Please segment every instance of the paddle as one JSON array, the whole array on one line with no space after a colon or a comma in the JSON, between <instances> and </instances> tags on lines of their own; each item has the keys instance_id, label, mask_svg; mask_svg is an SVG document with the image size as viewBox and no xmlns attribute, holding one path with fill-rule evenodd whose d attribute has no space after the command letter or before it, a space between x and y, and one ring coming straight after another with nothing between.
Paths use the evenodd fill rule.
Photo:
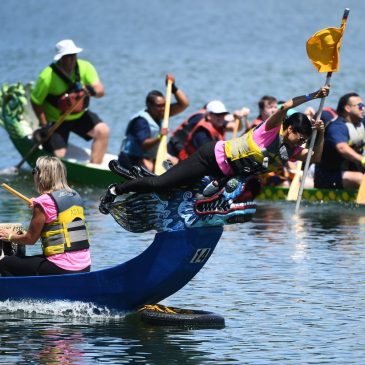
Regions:
<instances>
[{"instance_id":1,"label":"paddle","mask_svg":"<svg viewBox=\"0 0 365 365\"><path fill-rule=\"evenodd\" d=\"M65 120L67 116L73 112L81 103L85 97L89 95L87 91L85 90L84 89L85 93L67 110L66 111L66 112L60 116L58 120L51 126L47 132L47 135L42 140L38 142L34 145L32 147L23 158L16 166L15 168L18 169L24 164L24 162L28 160L39 147L42 144L49 140L49 139L54 133L62 124Z\"/></svg>"},{"instance_id":2,"label":"paddle","mask_svg":"<svg viewBox=\"0 0 365 365\"><path fill-rule=\"evenodd\" d=\"M312 63L318 72L327 72L325 86L329 86L332 72L338 71L339 65L339 50L343 34L346 24L349 12L349 8L346 8L343 14L340 29L334 28L326 28L314 34L307 42L306 49L307 47L307 53ZM302 178L295 208L295 213L298 213L304 187L305 181L308 171L315 141L317 134L317 130L314 128L311 138ZM325 98L322 98L316 116L316 121L319 121L321 116L325 100Z\"/></svg>"},{"instance_id":3,"label":"paddle","mask_svg":"<svg viewBox=\"0 0 365 365\"><path fill-rule=\"evenodd\" d=\"M167 136L162 134L159 146L157 152L155 165L154 172L156 175L160 175L166 171L163 166L163 162L167 159ZM161 128L168 128L169 122L170 109L172 90L173 78L168 75L167 83L165 101L164 117L163 122Z\"/></svg>"},{"instance_id":4,"label":"paddle","mask_svg":"<svg viewBox=\"0 0 365 365\"><path fill-rule=\"evenodd\" d=\"M241 124L241 120L239 118L235 117L234 120L235 125L232 133L232 139L235 139L237 136L238 129L239 129Z\"/></svg>"},{"instance_id":5,"label":"paddle","mask_svg":"<svg viewBox=\"0 0 365 365\"><path fill-rule=\"evenodd\" d=\"M1 186L8 191L14 195L20 198L26 202L30 205L32 204L32 200L28 198L16 190L12 188L8 185L6 183L2 183Z\"/></svg>"},{"instance_id":6,"label":"paddle","mask_svg":"<svg viewBox=\"0 0 365 365\"><path fill-rule=\"evenodd\" d=\"M286 198L287 201L293 201L297 200L299 191L301 177L302 175L302 161L297 161L296 170L294 177L290 185L290 186L287 197Z\"/></svg>"},{"instance_id":7,"label":"paddle","mask_svg":"<svg viewBox=\"0 0 365 365\"><path fill-rule=\"evenodd\" d=\"M358 191L356 201L357 204L361 204L361 205L365 204L365 173L364 175Z\"/></svg>"}]
</instances>

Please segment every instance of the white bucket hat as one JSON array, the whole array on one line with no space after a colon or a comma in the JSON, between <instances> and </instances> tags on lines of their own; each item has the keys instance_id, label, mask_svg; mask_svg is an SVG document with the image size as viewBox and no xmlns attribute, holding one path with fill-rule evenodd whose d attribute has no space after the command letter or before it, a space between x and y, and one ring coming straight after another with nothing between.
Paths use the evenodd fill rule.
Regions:
<instances>
[{"instance_id":1,"label":"white bucket hat","mask_svg":"<svg viewBox=\"0 0 365 365\"><path fill-rule=\"evenodd\" d=\"M213 100L208 103L206 107L206 111L209 113L218 114L228 114L228 112L225 106L221 101L217 100Z\"/></svg>"},{"instance_id":2,"label":"white bucket hat","mask_svg":"<svg viewBox=\"0 0 365 365\"><path fill-rule=\"evenodd\" d=\"M63 40L57 43L55 48L56 50L56 54L54 57L54 61L56 61L60 60L63 56L67 55L80 53L83 49L76 46L73 40L67 39L68 40Z\"/></svg>"}]
</instances>

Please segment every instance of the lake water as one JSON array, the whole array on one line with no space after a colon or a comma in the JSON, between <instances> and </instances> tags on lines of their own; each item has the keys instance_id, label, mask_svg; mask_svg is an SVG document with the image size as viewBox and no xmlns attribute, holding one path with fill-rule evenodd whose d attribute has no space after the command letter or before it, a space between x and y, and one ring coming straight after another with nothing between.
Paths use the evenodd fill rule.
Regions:
<instances>
[{"instance_id":1,"label":"lake water","mask_svg":"<svg viewBox=\"0 0 365 365\"><path fill-rule=\"evenodd\" d=\"M294 204L261 202L252 222L227 227L213 255L199 274L182 290L162 302L167 305L209 310L225 316L225 329L156 328L144 325L133 317L115 316L104 313L97 315L86 305L65 303L0 303L0 364L327 364L363 364L365 355L365 307L364 263L365 209L349 205L331 204L302 204L298 217L294 215ZM92 109L105 119L112 129L109 151L116 154L129 117L144 106L144 97L150 89L165 89L165 73L174 73L177 85L190 97L190 107L182 115L171 119L171 125L176 126L187 116L209 100L220 99L232 110L245 106L252 110L251 118L257 114L257 102L263 94L272 94L281 100L313 91L324 83L325 75L317 73L306 57L305 43L312 34L325 27L340 25L344 7L351 9L342 47L340 71L333 75L331 94L326 103L334 107L342 94L355 90L364 97L364 59L363 45L365 1L309 1L173 0L110 0L106 1L2 0L0 17L0 73L2 82L31 81L52 60L54 43L65 38L71 38L84 49L83 56L94 63L106 88L106 97L92 101ZM99 214L97 208L102 189L85 186L74 186L85 198L92 242L93 269L106 268L131 258L144 250L153 239L155 233L133 234L122 230L110 217ZM5 173L21 159L4 131L0 129L2 153L0 157L0 179L28 196L35 196L29 169L25 167L18 176ZM31 213L22 202L1 189L0 194L0 222L29 222ZM40 252L38 244L28 252Z\"/></svg>"}]
</instances>

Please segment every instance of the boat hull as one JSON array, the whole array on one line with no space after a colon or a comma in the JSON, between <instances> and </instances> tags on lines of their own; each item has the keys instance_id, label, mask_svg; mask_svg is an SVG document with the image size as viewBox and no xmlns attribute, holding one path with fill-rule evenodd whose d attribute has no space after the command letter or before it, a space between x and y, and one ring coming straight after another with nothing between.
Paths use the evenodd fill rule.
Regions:
<instances>
[{"instance_id":1,"label":"boat hull","mask_svg":"<svg viewBox=\"0 0 365 365\"><path fill-rule=\"evenodd\" d=\"M337 202L354 203L356 200L357 190L331 189L322 189L311 188L303 190L302 199L306 201L315 202ZM257 200L268 200L272 201L285 200L288 194L288 188L284 187L277 187L265 186L262 192L257 198Z\"/></svg>"},{"instance_id":2,"label":"boat hull","mask_svg":"<svg viewBox=\"0 0 365 365\"><path fill-rule=\"evenodd\" d=\"M146 250L136 257L124 263L114 267L88 273L50 276L12 277L0 277L0 300L28 300L51 301L58 300L79 301L93 304L98 307L107 308L112 311L123 312L134 311L147 304L156 303L170 296L187 284L200 270L205 264L211 255L223 232L223 227L211 227L209 228L195 228L178 231L157 233L153 242Z\"/></svg>"}]
</instances>

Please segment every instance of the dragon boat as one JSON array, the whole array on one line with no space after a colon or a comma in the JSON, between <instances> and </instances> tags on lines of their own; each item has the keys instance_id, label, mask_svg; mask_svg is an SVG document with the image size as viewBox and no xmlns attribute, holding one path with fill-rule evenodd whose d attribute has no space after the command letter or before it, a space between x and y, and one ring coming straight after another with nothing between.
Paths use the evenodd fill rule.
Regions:
<instances>
[{"instance_id":1,"label":"dragon boat","mask_svg":"<svg viewBox=\"0 0 365 365\"><path fill-rule=\"evenodd\" d=\"M8 85L3 85L0 91L0 124L7 132L11 141L19 153L31 167L34 167L36 160L39 156L48 154L41 146L28 156L28 153L37 142L33 137L34 132L38 127L38 121L33 111L30 101L31 84L24 85L19 83ZM74 144L70 143L65 158L62 159L67 169L69 181L78 183L105 187L115 181L115 177L108 167L108 163L118 156L106 153L102 164L94 164L89 162L90 158L91 150L86 148L82 148Z\"/></svg>"},{"instance_id":2,"label":"dragon boat","mask_svg":"<svg viewBox=\"0 0 365 365\"><path fill-rule=\"evenodd\" d=\"M354 189L355 190L341 189L325 189L309 188L305 188L303 191L302 198L304 201L321 203L328 202L355 203L357 197L358 191ZM286 200L288 194L289 188L285 187L263 186L261 194L257 198L257 200L275 201Z\"/></svg>"},{"instance_id":3,"label":"dragon boat","mask_svg":"<svg viewBox=\"0 0 365 365\"><path fill-rule=\"evenodd\" d=\"M152 230L157 231L153 242L147 249L135 258L110 268L84 273L49 276L10 277L0 277L0 301L13 300L26 300L49 301L62 300L84 302L116 312L133 312L147 305L157 303L178 291L190 281L206 263L213 252L222 234L224 225L250 221L257 210L254 198L258 193L258 182L253 179L246 181L238 177L228 181L221 189L211 196L205 198L202 193L210 180L204 179L196 187L176 189L168 194L130 194L112 202L105 203L103 211L107 210L122 227L136 233ZM137 168L128 171L121 168L114 159L111 164L115 182L119 178L129 179L144 176L147 172ZM14 248L14 254L18 254Z\"/></svg>"}]
</instances>

